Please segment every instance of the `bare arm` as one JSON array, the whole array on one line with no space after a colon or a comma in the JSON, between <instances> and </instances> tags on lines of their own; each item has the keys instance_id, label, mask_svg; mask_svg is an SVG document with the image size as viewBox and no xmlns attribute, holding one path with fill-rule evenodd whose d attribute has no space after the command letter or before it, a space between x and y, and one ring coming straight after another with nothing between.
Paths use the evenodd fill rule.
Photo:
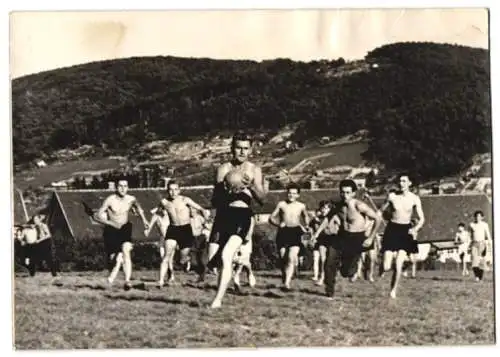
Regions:
<instances>
[{"instance_id":1,"label":"bare arm","mask_svg":"<svg viewBox=\"0 0 500 357\"><path fill-rule=\"evenodd\" d=\"M107 211L109 207L111 198L113 196L108 196L104 201L100 208L96 212L93 217L96 222L106 225L109 225L116 228L116 226L114 222L104 217L106 217Z\"/></svg>"},{"instance_id":2,"label":"bare arm","mask_svg":"<svg viewBox=\"0 0 500 357\"><path fill-rule=\"evenodd\" d=\"M325 217L322 221L320 225L319 225L317 229L313 234L312 239L315 240L327 226L329 221L327 217Z\"/></svg>"},{"instance_id":3,"label":"bare arm","mask_svg":"<svg viewBox=\"0 0 500 357\"><path fill-rule=\"evenodd\" d=\"M202 213L205 219L207 219L209 214L208 210L206 210L201 206L188 197L186 197L185 200L186 205L195 209Z\"/></svg>"},{"instance_id":4,"label":"bare arm","mask_svg":"<svg viewBox=\"0 0 500 357\"><path fill-rule=\"evenodd\" d=\"M43 239L51 238L52 236L50 231L47 225L48 224L42 223L40 227L41 235L41 237L39 237L40 240Z\"/></svg>"},{"instance_id":5,"label":"bare arm","mask_svg":"<svg viewBox=\"0 0 500 357\"><path fill-rule=\"evenodd\" d=\"M261 168L257 166L254 166L254 178L252 184L248 187L256 201L262 206L263 204L263 200L267 193L267 191L264 187L264 184L262 172Z\"/></svg>"},{"instance_id":6,"label":"bare arm","mask_svg":"<svg viewBox=\"0 0 500 357\"><path fill-rule=\"evenodd\" d=\"M154 214L153 215L148 225L148 228L145 229L145 233L144 231L146 238L150 233L152 228L157 221L158 219L158 215Z\"/></svg>"},{"instance_id":7,"label":"bare arm","mask_svg":"<svg viewBox=\"0 0 500 357\"><path fill-rule=\"evenodd\" d=\"M134 198L132 203L132 207L134 207L137 211L142 220L144 225L146 229L149 229L149 225L147 220L144 214L144 211L139 203L135 197Z\"/></svg>"},{"instance_id":8,"label":"bare arm","mask_svg":"<svg viewBox=\"0 0 500 357\"><path fill-rule=\"evenodd\" d=\"M269 218L269 223L277 227L280 227L280 222L277 220L279 212L280 212L281 208L281 202L279 202L276 207L274 211L271 214Z\"/></svg>"},{"instance_id":9,"label":"bare arm","mask_svg":"<svg viewBox=\"0 0 500 357\"><path fill-rule=\"evenodd\" d=\"M492 251L493 249L491 237L490 230L488 224L485 223L485 235L486 245L486 249Z\"/></svg>"},{"instance_id":10,"label":"bare arm","mask_svg":"<svg viewBox=\"0 0 500 357\"><path fill-rule=\"evenodd\" d=\"M413 228L415 232L421 231L420 230L425 222L424 212L423 211L421 201L419 197L417 195L416 198L415 207L418 218L418 220L415 226Z\"/></svg>"},{"instance_id":11,"label":"bare arm","mask_svg":"<svg viewBox=\"0 0 500 357\"><path fill-rule=\"evenodd\" d=\"M303 219L304 225L304 227L308 227L309 226L310 218L307 212L307 209L305 204L304 203L301 213Z\"/></svg>"},{"instance_id":12,"label":"bare arm","mask_svg":"<svg viewBox=\"0 0 500 357\"><path fill-rule=\"evenodd\" d=\"M358 201L357 204L357 210L370 219L374 221L374 223L372 227L368 236L368 239L373 240L374 237L380 226L382 222L382 219L380 215L372 209L366 204L364 202Z\"/></svg>"},{"instance_id":13,"label":"bare arm","mask_svg":"<svg viewBox=\"0 0 500 357\"><path fill-rule=\"evenodd\" d=\"M389 194L386 199L382 205L378 210L378 214L382 216L382 214L384 211L388 209L391 204L391 198L392 194Z\"/></svg>"}]
</instances>

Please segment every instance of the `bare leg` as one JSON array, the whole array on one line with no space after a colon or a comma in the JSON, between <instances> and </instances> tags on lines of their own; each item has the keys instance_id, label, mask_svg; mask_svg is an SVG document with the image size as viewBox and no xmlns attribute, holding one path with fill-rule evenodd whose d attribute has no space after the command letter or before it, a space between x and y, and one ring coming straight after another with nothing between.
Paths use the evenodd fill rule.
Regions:
<instances>
[{"instance_id":1,"label":"bare leg","mask_svg":"<svg viewBox=\"0 0 500 357\"><path fill-rule=\"evenodd\" d=\"M231 280L233 271L232 267L234 257L237 251L240 247L242 243L242 238L236 235L232 235L224 247L222 253L222 268L219 277L218 290L216 295L211 305L212 308L219 308L221 305L223 297Z\"/></svg>"},{"instance_id":2,"label":"bare leg","mask_svg":"<svg viewBox=\"0 0 500 357\"><path fill-rule=\"evenodd\" d=\"M190 247L188 247L180 250L180 264L184 267L186 271L188 271L188 267L190 264Z\"/></svg>"},{"instance_id":3,"label":"bare leg","mask_svg":"<svg viewBox=\"0 0 500 357\"><path fill-rule=\"evenodd\" d=\"M374 282L374 276L375 266L375 262L377 257L377 253L376 249L375 249L368 251L369 264L368 279L370 282Z\"/></svg>"},{"instance_id":4,"label":"bare leg","mask_svg":"<svg viewBox=\"0 0 500 357\"><path fill-rule=\"evenodd\" d=\"M113 283L117 276L122 266L123 262L123 254L120 252L119 254L118 252L115 260L115 264L108 278L108 283L111 284Z\"/></svg>"},{"instance_id":5,"label":"bare leg","mask_svg":"<svg viewBox=\"0 0 500 357\"><path fill-rule=\"evenodd\" d=\"M320 244L319 249L319 265L320 273L319 278L316 284L320 286L324 285L325 273L325 267L327 251L327 247Z\"/></svg>"},{"instance_id":6,"label":"bare leg","mask_svg":"<svg viewBox=\"0 0 500 357\"><path fill-rule=\"evenodd\" d=\"M363 252L357 262L357 268L355 273L350 279L351 282L355 282L362 274L362 270L364 262L365 254L364 252Z\"/></svg>"},{"instance_id":7,"label":"bare leg","mask_svg":"<svg viewBox=\"0 0 500 357\"><path fill-rule=\"evenodd\" d=\"M285 288L289 289L290 288L291 280L293 276L294 270L297 264L300 247L296 246L293 246L289 248L288 255L288 261L286 266L285 277Z\"/></svg>"},{"instance_id":8,"label":"bare leg","mask_svg":"<svg viewBox=\"0 0 500 357\"><path fill-rule=\"evenodd\" d=\"M125 276L125 287L128 288L130 287L130 283L132 272L132 267L131 252L133 248L133 247L132 243L128 242L124 242L122 246L123 260L123 268Z\"/></svg>"},{"instance_id":9,"label":"bare leg","mask_svg":"<svg viewBox=\"0 0 500 357\"><path fill-rule=\"evenodd\" d=\"M286 254L287 248L283 247L281 247L279 251L280 257L280 265L282 276L282 283L285 284L286 278L286 260L285 256Z\"/></svg>"},{"instance_id":10,"label":"bare leg","mask_svg":"<svg viewBox=\"0 0 500 357\"><path fill-rule=\"evenodd\" d=\"M385 251L383 257L383 272L387 272L391 270L392 268L393 260L396 254L396 252L389 251Z\"/></svg>"},{"instance_id":11,"label":"bare leg","mask_svg":"<svg viewBox=\"0 0 500 357\"><path fill-rule=\"evenodd\" d=\"M415 278L416 276L417 260L418 259L414 256L412 259L411 263L412 265L412 272L411 274L412 278Z\"/></svg>"},{"instance_id":12,"label":"bare leg","mask_svg":"<svg viewBox=\"0 0 500 357\"><path fill-rule=\"evenodd\" d=\"M313 276L312 280L316 282L319 278L320 270L320 256L319 247L318 250L314 250L313 253Z\"/></svg>"},{"instance_id":13,"label":"bare leg","mask_svg":"<svg viewBox=\"0 0 500 357\"><path fill-rule=\"evenodd\" d=\"M400 249L397 253L396 258L396 267L394 272L393 275L391 283L391 292L390 294L391 298L396 298L396 294L399 283L401 276L403 264L405 260L407 255L405 251L401 250Z\"/></svg>"},{"instance_id":14,"label":"bare leg","mask_svg":"<svg viewBox=\"0 0 500 357\"><path fill-rule=\"evenodd\" d=\"M256 284L256 279L252 269L251 264L246 265L246 266L248 273L248 278L249 286L253 288Z\"/></svg>"},{"instance_id":15,"label":"bare leg","mask_svg":"<svg viewBox=\"0 0 500 357\"><path fill-rule=\"evenodd\" d=\"M164 283L165 276L173 264L171 264L171 259L175 253L175 251L177 243L175 240L171 239L167 239L166 241L165 239L165 248L164 246L165 253L163 257L160 269L159 287L163 287ZM170 275L173 276L173 270Z\"/></svg>"},{"instance_id":16,"label":"bare leg","mask_svg":"<svg viewBox=\"0 0 500 357\"><path fill-rule=\"evenodd\" d=\"M234 272L233 279L233 281L239 291L240 286L241 288L240 281L240 276L243 269L243 265L241 264L237 264L236 268Z\"/></svg>"}]
</instances>

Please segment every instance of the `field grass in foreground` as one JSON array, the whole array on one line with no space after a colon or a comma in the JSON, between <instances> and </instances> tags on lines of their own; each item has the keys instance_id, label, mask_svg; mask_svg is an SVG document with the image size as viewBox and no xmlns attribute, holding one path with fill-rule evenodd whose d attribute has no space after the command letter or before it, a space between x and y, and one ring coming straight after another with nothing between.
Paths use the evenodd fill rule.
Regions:
<instances>
[{"instance_id":1,"label":"field grass in foreground","mask_svg":"<svg viewBox=\"0 0 500 357\"><path fill-rule=\"evenodd\" d=\"M388 276L371 284L365 280L352 283L339 278L339 289L334 302L323 298L323 288L315 286L306 272L300 280L294 280L293 291L286 293L279 290L279 272L258 272L256 289L245 288L245 297L231 291L226 295L224 309L210 311L207 307L215 293L215 278L211 275L204 284L194 284L195 276L182 273L177 273L177 285L159 290L153 284L158 272L135 272L134 290L122 291L120 279L114 287L106 287L105 273L65 273L54 283L49 275L41 274L33 278L17 276L15 280L15 349L108 348L223 347L367 346L494 344L494 305L492 272L487 273L484 283L476 283L469 277L463 278L456 272L443 271L419 272L416 279L404 278L397 300L389 299Z\"/></svg>"}]
</instances>

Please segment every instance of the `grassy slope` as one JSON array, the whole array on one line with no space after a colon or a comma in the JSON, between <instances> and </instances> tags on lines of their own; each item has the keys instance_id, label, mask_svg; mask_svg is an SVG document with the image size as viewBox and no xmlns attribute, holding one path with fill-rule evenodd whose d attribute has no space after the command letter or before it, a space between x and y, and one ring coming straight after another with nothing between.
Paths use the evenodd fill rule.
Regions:
<instances>
[{"instance_id":1,"label":"grassy slope","mask_svg":"<svg viewBox=\"0 0 500 357\"><path fill-rule=\"evenodd\" d=\"M86 171L110 169L118 168L120 165L120 161L116 159L103 158L99 159L82 159L64 162L60 164L52 165L42 168L37 168L14 175L14 185L22 190L26 189L30 186L35 188L49 184L54 181L58 181L70 178L75 172Z\"/></svg>"},{"instance_id":2,"label":"grassy slope","mask_svg":"<svg viewBox=\"0 0 500 357\"><path fill-rule=\"evenodd\" d=\"M18 349L92 348L228 347L297 346L431 345L494 344L494 309L492 276L489 272L484 283L479 284L452 271L422 271L416 280L403 279L400 295L396 301L388 299L388 277L371 284L365 281L359 281L353 284L339 278L338 295L334 301L327 301L321 296L323 289L313 285L309 278L294 281L294 291L286 294L277 289L280 280L277 272L259 272L257 288L247 296L227 295L224 310L211 311L206 308L215 294L215 282L212 277L205 286L175 286L159 291L149 283L146 290L136 289L126 292L118 288L104 288L104 273L74 274L64 275L60 280L63 286L53 286L48 275L40 275L33 279L17 277L15 295L15 344ZM135 277L149 282L156 278L157 272L138 272ZM178 273L177 280L185 283L195 278Z\"/></svg>"},{"instance_id":3,"label":"grassy slope","mask_svg":"<svg viewBox=\"0 0 500 357\"><path fill-rule=\"evenodd\" d=\"M319 164L318 169L322 169L339 165L346 165L357 166L362 163L361 154L367 149L367 144L363 143L354 143L350 144L327 147L329 146L315 146L297 151L286 156L284 160L288 167L291 167L303 160L310 157L326 153L330 153L331 155L324 158L318 159Z\"/></svg>"}]
</instances>

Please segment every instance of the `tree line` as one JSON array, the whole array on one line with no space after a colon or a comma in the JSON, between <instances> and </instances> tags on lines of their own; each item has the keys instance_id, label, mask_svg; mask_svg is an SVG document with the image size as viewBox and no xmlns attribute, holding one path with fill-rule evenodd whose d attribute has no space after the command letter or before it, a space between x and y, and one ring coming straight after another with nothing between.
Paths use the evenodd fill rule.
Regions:
<instances>
[{"instance_id":1,"label":"tree line","mask_svg":"<svg viewBox=\"0 0 500 357\"><path fill-rule=\"evenodd\" d=\"M338 137L368 128L370 142L365 158L388 168L418 171L423 178L435 178L457 172L467 164L474 153L491 151L490 75L488 51L469 47L428 43L397 43L373 49L363 60L347 63L341 58L329 61L295 62L284 58L262 62L162 57L145 57L98 62L45 72L16 79L12 83L14 164L27 162L62 148L72 148L87 144L106 147L116 153L126 153L135 145L158 139L185 140L243 127L256 131L275 131L289 123L304 122L293 138L302 141L321 136Z\"/></svg>"}]
</instances>

